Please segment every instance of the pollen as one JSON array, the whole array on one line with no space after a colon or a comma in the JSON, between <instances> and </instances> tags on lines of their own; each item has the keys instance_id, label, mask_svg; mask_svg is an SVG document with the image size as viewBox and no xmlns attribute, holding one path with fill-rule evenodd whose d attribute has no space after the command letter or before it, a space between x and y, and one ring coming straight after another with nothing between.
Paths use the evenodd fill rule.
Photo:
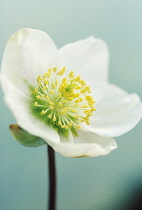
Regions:
<instances>
[{"instance_id":1,"label":"pollen","mask_svg":"<svg viewBox=\"0 0 142 210\"><path fill-rule=\"evenodd\" d=\"M65 74L66 68L64 67L60 69L57 67L49 69L42 75L37 76L37 85L29 90L31 94L33 99L31 108L36 117L41 119L47 124L53 128L60 134L64 135L67 137L70 131L71 131L73 135L77 136L77 130L81 129L81 124L84 123L89 126L90 122L90 118L96 110L94 105L95 101L91 95L91 90L89 86L87 86L85 81L81 79L81 75L75 75L74 71L71 71L67 74Z\"/></svg>"}]
</instances>

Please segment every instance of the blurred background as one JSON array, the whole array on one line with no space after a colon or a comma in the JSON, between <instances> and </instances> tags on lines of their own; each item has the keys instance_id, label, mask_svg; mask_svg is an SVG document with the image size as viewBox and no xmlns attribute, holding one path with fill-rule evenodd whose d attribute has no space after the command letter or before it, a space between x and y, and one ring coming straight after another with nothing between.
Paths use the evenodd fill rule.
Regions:
<instances>
[{"instance_id":1,"label":"blurred background","mask_svg":"<svg viewBox=\"0 0 142 210\"><path fill-rule=\"evenodd\" d=\"M0 61L7 41L12 34L21 28L28 27L40 29L48 33L59 47L67 43L81 39L91 35L104 39L108 44L110 51L110 82L113 83L130 92L136 92L142 98L142 0L125 0L121 1L107 0L77 0L73 1L65 0L1 0L0 7ZM142 121L132 131L116 139L119 148L109 155L95 158L79 158L75 159L62 157L60 154L56 154L58 181L58 198L57 202L58 210L119 210L142 209L141 199L142 194ZM0 131L0 210L45 210L47 201L47 155L46 146L35 148L27 148L17 143L12 137L9 132L9 124L16 123L14 118L4 103L2 96L2 92L0 92L0 118L1 122Z\"/></svg>"}]
</instances>

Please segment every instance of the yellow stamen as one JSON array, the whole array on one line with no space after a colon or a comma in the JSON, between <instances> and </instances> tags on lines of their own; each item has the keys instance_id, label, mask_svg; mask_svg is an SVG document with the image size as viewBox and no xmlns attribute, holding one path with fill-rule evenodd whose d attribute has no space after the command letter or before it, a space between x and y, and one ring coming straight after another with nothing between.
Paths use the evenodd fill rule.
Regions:
<instances>
[{"instance_id":1,"label":"yellow stamen","mask_svg":"<svg viewBox=\"0 0 142 210\"><path fill-rule=\"evenodd\" d=\"M61 125L63 123L60 121L58 121L58 125Z\"/></svg>"},{"instance_id":2,"label":"yellow stamen","mask_svg":"<svg viewBox=\"0 0 142 210\"><path fill-rule=\"evenodd\" d=\"M52 110L54 110L54 107L52 106L48 107Z\"/></svg>"},{"instance_id":3,"label":"yellow stamen","mask_svg":"<svg viewBox=\"0 0 142 210\"><path fill-rule=\"evenodd\" d=\"M45 110L42 110L40 114L43 115L45 115L46 111L45 113Z\"/></svg>"},{"instance_id":4,"label":"yellow stamen","mask_svg":"<svg viewBox=\"0 0 142 210\"><path fill-rule=\"evenodd\" d=\"M35 102L34 105L37 106L38 106L38 102Z\"/></svg>"},{"instance_id":5,"label":"yellow stamen","mask_svg":"<svg viewBox=\"0 0 142 210\"><path fill-rule=\"evenodd\" d=\"M55 72L57 72L57 67L54 67L53 70Z\"/></svg>"},{"instance_id":6,"label":"yellow stamen","mask_svg":"<svg viewBox=\"0 0 142 210\"><path fill-rule=\"evenodd\" d=\"M35 100L32 104L37 107L37 111L39 111L40 117L48 118L47 122L51 126L58 132L62 132L67 135L68 131L64 131L70 129L72 133L76 130L80 129L80 123L85 122L88 126L90 123L90 118L96 110L94 106L95 101L89 93L91 93L90 87L86 85L85 81L81 79L80 75L76 76L73 71L70 71L66 77L64 73L65 73L66 68L64 67L60 69L56 67L49 69L45 74L37 76L37 86L33 89L29 88L32 95ZM42 106L45 110L40 110Z\"/></svg>"},{"instance_id":7,"label":"yellow stamen","mask_svg":"<svg viewBox=\"0 0 142 210\"><path fill-rule=\"evenodd\" d=\"M50 118L51 120L52 116L51 113L50 115L49 113L48 118Z\"/></svg>"},{"instance_id":8,"label":"yellow stamen","mask_svg":"<svg viewBox=\"0 0 142 210\"><path fill-rule=\"evenodd\" d=\"M37 95L36 98L39 99L41 98L40 95Z\"/></svg>"},{"instance_id":9,"label":"yellow stamen","mask_svg":"<svg viewBox=\"0 0 142 210\"><path fill-rule=\"evenodd\" d=\"M54 121L56 121L56 117L54 115L53 120Z\"/></svg>"},{"instance_id":10,"label":"yellow stamen","mask_svg":"<svg viewBox=\"0 0 142 210\"><path fill-rule=\"evenodd\" d=\"M46 85L48 85L48 83L47 79L44 79L45 86Z\"/></svg>"},{"instance_id":11,"label":"yellow stamen","mask_svg":"<svg viewBox=\"0 0 142 210\"><path fill-rule=\"evenodd\" d=\"M51 94L55 94L54 93L51 89L50 92Z\"/></svg>"},{"instance_id":12,"label":"yellow stamen","mask_svg":"<svg viewBox=\"0 0 142 210\"><path fill-rule=\"evenodd\" d=\"M47 100L51 100L50 99L47 95L46 98Z\"/></svg>"},{"instance_id":13,"label":"yellow stamen","mask_svg":"<svg viewBox=\"0 0 142 210\"><path fill-rule=\"evenodd\" d=\"M60 92L58 95L59 98L62 98L62 94Z\"/></svg>"},{"instance_id":14,"label":"yellow stamen","mask_svg":"<svg viewBox=\"0 0 142 210\"><path fill-rule=\"evenodd\" d=\"M70 79L71 78L74 77L74 72L72 70L69 74Z\"/></svg>"},{"instance_id":15,"label":"yellow stamen","mask_svg":"<svg viewBox=\"0 0 142 210\"><path fill-rule=\"evenodd\" d=\"M72 126L74 124L71 122L72 121L68 122L68 126Z\"/></svg>"},{"instance_id":16,"label":"yellow stamen","mask_svg":"<svg viewBox=\"0 0 142 210\"><path fill-rule=\"evenodd\" d=\"M41 98L45 98L45 94L41 94Z\"/></svg>"},{"instance_id":17,"label":"yellow stamen","mask_svg":"<svg viewBox=\"0 0 142 210\"><path fill-rule=\"evenodd\" d=\"M38 87L36 87L35 90L35 92L38 92Z\"/></svg>"},{"instance_id":18,"label":"yellow stamen","mask_svg":"<svg viewBox=\"0 0 142 210\"><path fill-rule=\"evenodd\" d=\"M77 130L79 130L81 126L75 125L77 126L75 126Z\"/></svg>"}]
</instances>

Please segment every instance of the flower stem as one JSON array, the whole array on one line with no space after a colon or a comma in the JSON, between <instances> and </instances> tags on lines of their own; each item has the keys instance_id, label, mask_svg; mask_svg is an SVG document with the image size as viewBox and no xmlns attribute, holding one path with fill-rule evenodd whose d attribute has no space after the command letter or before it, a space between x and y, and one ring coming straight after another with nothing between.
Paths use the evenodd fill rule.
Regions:
<instances>
[{"instance_id":1,"label":"flower stem","mask_svg":"<svg viewBox=\"0 0 142 210\"><path fill-rule=\"evenodd\" d=\"M55 157L54 150L48 145L47 144L48 150L48 155L49 171L49 193L48 206L48 210L56 210L56 176L55 161Z\"/></svg>"}]
</instances>

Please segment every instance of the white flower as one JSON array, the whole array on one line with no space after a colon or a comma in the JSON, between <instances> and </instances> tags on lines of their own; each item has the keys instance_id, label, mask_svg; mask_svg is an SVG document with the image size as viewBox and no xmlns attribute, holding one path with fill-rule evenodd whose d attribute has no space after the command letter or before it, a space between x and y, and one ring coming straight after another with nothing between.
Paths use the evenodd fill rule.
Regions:
<instances>
[{"instance_id":1,"label":"white flower","mask_svg":"<svg viewBox=\"0 0 142 210\"><path fill-rule=\"evenodd\" d=\"M125 133L134 127L142 117L142 105L138 96L135 93L130 95L116 86L108 83L108 50L106 45L102 40L92 37L72 43L68 44L58 50L54 43L48 35L41 31L32 29L22 29L12 35L7 44L3 58L1 72L1 84L4 92L5 100L7 104L13 113L19 125L28 132L43 139L58 152L67 157L96 156L107 154L117 147L116 143L113 137L119 136Z\"/></svg>"}]
</instances>

